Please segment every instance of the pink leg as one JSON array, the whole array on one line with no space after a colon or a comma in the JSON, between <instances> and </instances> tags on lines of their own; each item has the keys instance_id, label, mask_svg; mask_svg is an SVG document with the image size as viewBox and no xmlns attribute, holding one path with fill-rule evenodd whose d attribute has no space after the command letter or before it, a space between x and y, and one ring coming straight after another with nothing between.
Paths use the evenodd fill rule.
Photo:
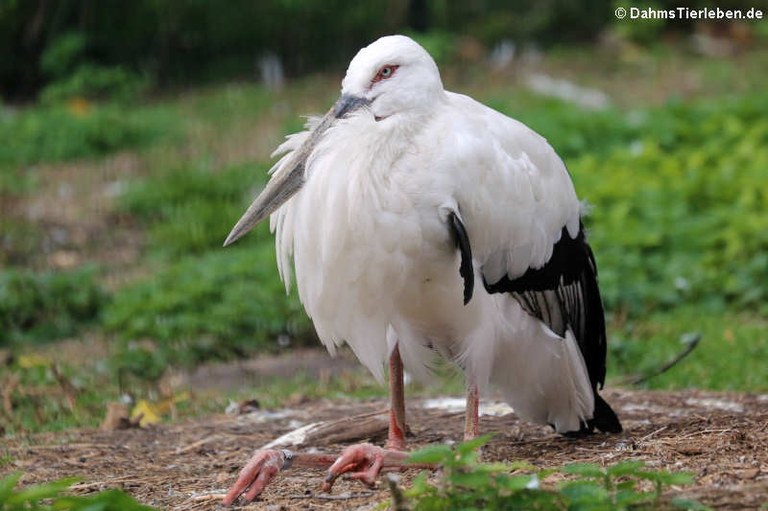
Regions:
<instances>
[{"instance_id":1,"label":"pink leg","mask_svg":"<svg viewBox=\"0 0 768 511\"><path fill-rule=\"evenodd\" d=\"M479 394L477 386L474 382L474 378L470 377L467 390L465 421L464 440L470 440L479 436Z\"/></svg>"},{"instance_id":2,"label":"pink leg","mask_svg":"<svg viewBox=\"0 0 768 511\"><path fill-rule=\"evenodd\" d=\"M398 346L396 345L389 359L389 387L390 409L390 416L388 436L386 447L389 449L401 450L405 450L405 407L403 365Z\"/></svg>"},{"instance_id":3,"label":"pink leg","mask_svg":"<svg viewBox=\"0 0 768 511\"><path fill-rule=\"evenodd\" d=\"M344 473L350 478L359 480L369 486L374 484L388 460L394 460L401 463L409 456L405 451L405 410L403 364L397 344L389 358L389 393L390 401L388 438L385 449L366 443L352 445L346 448L335 462L329 469L323 485L324 491L329 491L338 477Z\"/></svg>"}]
</instances>

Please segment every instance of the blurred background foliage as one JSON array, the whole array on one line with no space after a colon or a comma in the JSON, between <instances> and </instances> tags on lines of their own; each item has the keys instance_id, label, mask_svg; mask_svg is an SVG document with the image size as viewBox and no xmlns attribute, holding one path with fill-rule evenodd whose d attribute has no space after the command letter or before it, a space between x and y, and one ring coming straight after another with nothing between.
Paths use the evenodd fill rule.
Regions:
<instances>
[{"instance_id":1,"label":"blurred background foliage","mask_svg":"<svg viewBox=\"0 0 768 511\"><path fill-rule=\"evenodd\" d=\"M131 2L87 0L5 0L0 3L0 93L4 97L0 121L0 369L9 369L0 379L51 390L67 379L77 391L81 414L57 401L30 400L20 389L10 396L22 420L5 411L9 432L95 423L106 395L114 399L131 379L152 388L170 369L315 343L310 323L294 294L287 296L277 275L271 235L263 225L233 248L221 249L223 238L265 180L271 152L286 134L302 129L302 115L324 111L334 101L345 66L358 48L385 33L404 32L416 37L439 61L447 87L470 95L542 132L563 158L590 213L587 219L609 320L610 377L617 379L651 370L681 349L678 338L691 331L702 333L702 345L678 368L647 383L658 388L694 387L759 391L768 390L768 286L768 29L768 22L620 21L613 16L621 1L375 0L368 2L287 0L210 2L199 0L138 0ZM710 6L706 1L656 2L642 7ZM76 342L78 356L68 358L60 347ZM744 8L740 2L723 2L720 8ZM768 12L768 1L749 5Z\"/></svg>"},{"instance_id":2,"label":"blurred background foliage","mask_svg":"<svg viewBox=\"0 0 768 511\"><path fill-rule=\"evenodd\" d=\"M489 47L507 39L518 43L533 42L544 47L594 41L601 32L616 21L613 12L618 3L607 0L515 0L371 0L366 2L295 0L229 0L225 7L205 0L133 0L129 5L111 0L4 0L0 6L0 45L6 54L0 63L0 91L8 98L31 98L56 82L43 96L59 97L71 90L97 95L131 96L150 83L165 87L240 78L254 73L260 58L271 53L279 56L290 77L327 69L343 70L349 59L349 48L358 48L382 34L409 30L447 37L466 35ZM660 20L644 23L618 23L618 32L644 42L651 42L663 32L692 32L696 22L692 20ZM656 8L712 7L707 0L667 1L646 3ZM717 3L722 8L743 8L743 2L732 0ZM746 7L759 7L766 2L759 0Z\"/></svg>"},{"instance_id":3,"label":"blurred background foliage","mask_svg":"<svg viewBox=\"0 0 768 511\"><path fill-rule=\"evenodd\" d=\"M590 39L613 18L609 1L599 0L533 2L479 1L373 0L367 2L292 0L259 1L232 0L224 7L202 0L135 0L128 6L110 1L77 0L39 1L6 0L0 10L0 43L9 55L0 66L0 86L5 95L27 97L54 81L66 80L45 92L56 97L77 85L96 94L109 88L121 96L131 93L150 81L161 86L218 81L254 74L258 59L268 54L279 55L289 75L294 76L331 68L342 70L349 60L349 48L359 48L379 34L401 30L405 26L418 31L451 34L469 32L489 46L503 39L533 40L549 44Z\"/></svg>"}]
</instances>

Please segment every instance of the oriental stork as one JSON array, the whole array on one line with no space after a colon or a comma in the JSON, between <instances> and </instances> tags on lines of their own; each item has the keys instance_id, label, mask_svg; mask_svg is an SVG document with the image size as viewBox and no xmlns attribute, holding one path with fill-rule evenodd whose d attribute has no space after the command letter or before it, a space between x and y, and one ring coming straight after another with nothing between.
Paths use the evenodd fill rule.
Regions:
<instances>
[{"instance_id":1,"label":"oriental stork","mask_svg":"<svg viewBox=\"0 0 768 511\"><path fill-rule=\"evenodd\" d=\"M257 450L224 500L229 505L242 494L252 501L278 472L291 466L330 466L324 486L327 490L341 473L371 484L383 468L396 466L405 460L403 368L416 377L427 376L439 356L454 362L465 373L467 393L465 439L478 436L478 395L491 385L499 389L520 418L549 425L566 435L622 431L618 417L598 393L605 380L606 342L604 314L598 285L596 264L581 221L581 207L566 167L548 142L530 128L466 96L444 90L436 63L424 48L405 35L385 36L359 51L348 67L339 100L324 117L309 120L306 131L292 135L274 152L284 155L271 170L271 180L225 239L228 246L269 215L276 238L278 269L287 289L295 279L300 298L320 338L331 354L344 342L380 382L389 370L390 422L386 448L364 443L347 447L338 458L279 450Z\"/></svg>"}]
</instances>

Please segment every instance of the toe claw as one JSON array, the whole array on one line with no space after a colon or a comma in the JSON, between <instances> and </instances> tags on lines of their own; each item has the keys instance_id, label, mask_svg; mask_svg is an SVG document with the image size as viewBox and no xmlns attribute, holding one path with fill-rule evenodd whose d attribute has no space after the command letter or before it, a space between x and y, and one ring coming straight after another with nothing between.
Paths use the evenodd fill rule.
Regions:
<instances>
[{"instance_id":1,"label":"toe claw","mask_svg":"<svg viewBox=\"0 0 768 511\"><path fill-rule=\"evenodd\" d=\"M256 452L251 459L241 471L236 482L232 487L224 498L222 502L225 506L231 505L239 497L245 492L244 499L248 502L253 501L264 489L275 476L279 473L285 462L285 456L281 451L275 450L262 450Z\"/></svg>"},{"instance_id":2,"label":"toe claw","mask_svg":"<svg viewBox=\"0 0 768 511\"><path fill-rule=\"evenodd\" d=\"M357 444L346 448L330 468L325 478L322 488L326 492L330 491L336 479L341 475L345 475L346 478L358 480L369 487L374 486L383 466L384 455L385 451L381 448L368 444Z\"/></svg>"}]
</instances>

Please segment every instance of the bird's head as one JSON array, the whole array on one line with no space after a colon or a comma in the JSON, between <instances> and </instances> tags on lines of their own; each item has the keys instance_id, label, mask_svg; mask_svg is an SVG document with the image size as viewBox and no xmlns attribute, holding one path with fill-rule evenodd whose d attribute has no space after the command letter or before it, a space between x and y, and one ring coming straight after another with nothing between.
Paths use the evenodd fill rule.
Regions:
<instances>
[{"instance_id":1,"label":"bird's head","mask_svg":"<svg viewBox=\"0 0 768 511\"><path fill-rule=\"evenodd\" d=\"M433 59L425 49L410 38L400 35L393 35L381 38L359 51L351 61L342 84L342 94L336 108L341 111L349 101L353 107L368 106L377 121L401 113L418 112L426 109L443 96L443 88L438 69Z\"/></svg>"},{"instance_id":2,"label":"bird's head","mask_svg":"<svg viewBox=\"0 0 768 511\"><path fill-rule=\"evenodd\" d=\"M419 115L427 112L445 96L437 66L427 51L412 39L400 34L381 38L360 50L350 63L342 85L341 97L320 121L301 146L294 150L231 231L224 244L231 244L276 210L298 191L304 184L306 163L312 152L327 130L340 120L363 108L369 110L375 121L383 121L404 114Z\"/></svg>"}]
</instances>

